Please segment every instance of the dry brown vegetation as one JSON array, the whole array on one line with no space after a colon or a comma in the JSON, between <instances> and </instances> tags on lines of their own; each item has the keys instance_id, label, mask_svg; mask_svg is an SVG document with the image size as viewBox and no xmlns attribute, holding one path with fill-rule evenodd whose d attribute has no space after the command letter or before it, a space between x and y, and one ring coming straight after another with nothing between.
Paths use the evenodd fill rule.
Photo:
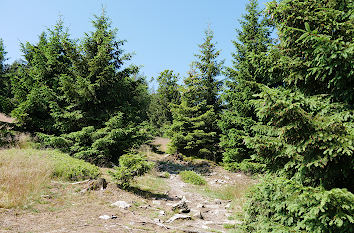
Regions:
<instances>
[{"instance_id":1,"label":"dry brown vegetation","mask_svg":"<svg viewBox=\"0 0 354 233\"><path fill-rule=\"evenodd\" d=\"M16 150L0 150L0 208L10 208L24 205L30 200L37 197L42 192L43 188L50 180L53 168L50 161L42 157L27 153L26 151Z\"/></svg>"}]
</instances>

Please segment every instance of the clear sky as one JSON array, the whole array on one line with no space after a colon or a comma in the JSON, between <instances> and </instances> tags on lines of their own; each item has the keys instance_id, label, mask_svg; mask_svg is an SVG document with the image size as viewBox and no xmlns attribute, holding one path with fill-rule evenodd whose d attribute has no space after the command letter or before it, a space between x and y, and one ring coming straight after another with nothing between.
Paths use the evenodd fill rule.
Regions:
<instances>
[{"instance_id":1,"label":"clear sky","mask_svg":"<svg viewBox=\"0 0 354 233\"><path fill-rule=\"evenodd\" d=\"M19 42L37 42L39 34L49 27L54 26L60 14L64 20L64 24L68 27L72 38L81 38L85 32L92 30L90 21L93 15L101 13L102 5L106 10L108 15L112 20L112 26L118 28L118 38L127 40L125 47L126 52L136 52L132 63L143 66L142 73L148 77L155 77L162 71L170 68L184 77L189 69L189 65L194 59L193 54L197 53L198 47L202 42L204 30L210 25L214 31L217 48L221 50L221 59L225 59L225 65L231 65L231 54L234 50L231 40L235 40L235 29L239 27L238 21L245 12L245 5L249 0L124 0L0 0L0 37L4 40L5 48L8 53L9 63L21 57ZM260 8L264 7L267 1L259 0Z\"/></svg>"}]
</instances>

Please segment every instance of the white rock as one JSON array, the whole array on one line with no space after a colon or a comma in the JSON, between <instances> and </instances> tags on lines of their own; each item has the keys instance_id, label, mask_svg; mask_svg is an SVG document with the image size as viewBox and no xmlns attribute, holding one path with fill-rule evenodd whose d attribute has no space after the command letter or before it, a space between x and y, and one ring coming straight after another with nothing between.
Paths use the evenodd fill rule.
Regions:
<instances>
[{"instance_id":1,"label":"white rock","mask_svg":"<svg viewBox=\"0 0 354 233\"><path fill-rule=\"evenodd\" d=\"M101 219L107 220L111 218L111 217L107 215L103 215L98 217Z\"/></svg>"},{"instance_id":2,"label":"white rock","mask_svg":"<svg viewBox=\"0 0 354 233\"><path fill-rule=\"evenodd\" d=\"M162 203L160 201L154 200L152 203L155 205L160 205Z\"/></svg>"},{"instance_id":3,"label":"white rock","mask_svg":"<svg viewBox=\"0 0 354 233\"><path fill-rule=\"evenodd\" d=\"M123 209L129 209L127 208L131 207L131 205L124 201L118 201L110 205L115 206L116 206Z\"/></svg>"},{"instance_id":4,"label":"white rock","mask_svg":"<svg viewBox=\"0 0 354 233\"><path fill-rule=\"evenodd\" d=\"M156 218L155 218L152 220L156 223L160 223L160 219Z\"/></svg>"},{"instance_id":5,"label":"white rock","mask_svg":"<svg viewBox=\"0 0 354 233\"><path fill-rule=\"evenodd\" d=\"M200 219L204 219L203 215L202 215L201 211L199 211L192 216Z\"/></svg>"},{"instance_id":6,"label":"white rock","mask_svg":"<svg viewBox=\"0 0 354 233\"><path fill-rule=\"evenodd\" d=\"M187 203L190 203L192 201L187 200L185 196L183 196L181 201L183 201Z\"/></svg>"},{"instance_id":7,"label":"white rock","mask_svg":"<svg viewBox=\"0 0 354 233\"><path fill-rule=\"evenodd\" d=\"M184 220L191 220L191 216L183 214L176 214L173 216L168 220L167 219L167 223L170 223L174 221L179 219Z\"/></svg>"},{"instance_id":8,"label":"white rock","mask_svg":"<svg viewBox=\"0 0 354 233\"><path fill-rule=\"evenodd\" d=\"M234 220L226 220L222 223L225 224L232 224L230 225L242 224L242 221Z\"/></svg>"},{"instance_id":9,"label":"white rock","mask_svg":"<svg viewBox=\"0 0 354 233\"><path fill-rule=\"evenodd\" d=\"M161 210L160 212L159 210L159 215L161 216L165 216L165 211Z\"/></svg>"},{"instance_id":10,"label":"white rock","mask_svg":"<svg viewBox=\"0 0 354 233\"><path fill-rule=\"evenodd\" d=\"M197 205L197 208L205 208L205 205L200 203L200 204Z\"/></svg>"}]
</instances>

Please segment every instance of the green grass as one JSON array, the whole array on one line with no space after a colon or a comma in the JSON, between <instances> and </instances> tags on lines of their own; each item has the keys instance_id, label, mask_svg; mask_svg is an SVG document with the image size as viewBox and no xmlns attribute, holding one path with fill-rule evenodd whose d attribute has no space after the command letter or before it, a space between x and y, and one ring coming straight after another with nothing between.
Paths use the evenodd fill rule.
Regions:
<instances>
[{"instance_id":1,"label":"green grass","mask_svg":"<svg viewBox=\"0 0 354 233\"><path fill-rule=\"evenodd\" d=\"M151 174L147 174L147 175L140 177L136 179L135 186L141 189L142 190L148 191L154 193L158 193L165 192L169 190L169 186L167 185L166 180L165 178L157 177Z\"/></svg>"},{"instance_id":2,"label":"green grass","mask_svg":"<svg viewBox=\"0 0 354 233\"><path fill-rule=\"evenodd\" d=\"M92 179L96 178L100 175L100 171L98 167L82 160L69 156L69 155L56 150L49 150L27 149L10 149L5 153L10 154L21 154L21 156L30 157L39 157L49 165L51 166L51 178L58 178L63 180L78 181L76 180Z\"/></svg>"},{"instance_id":3,"label":"green grass","mask_svg":"<svg viewBox=\"0 0 354 233\"><path fill-rule=\"evenodd\" d=\"M98 167L94 165L79 159L71 157L67 154L54 150L48 150L39 152L44 154L42 155L47 155L53 162L54 168L53 177L56 177L67 180L75 180L92 179L96 178L100 175L100 171Z\"/></svg>"},{"instance_id":4,"label":"green grass","mask_svg":"<svg viewBox=\"0 0 354 233\"><path fill-rule=\"evenodd\" d=\"M193 171L181 171L179 174L182 180L186 183L188 183L196 185L204 185L206 184L206 180L201 176Z\"/></svg>"},{"instance_id":5,"label":"green grass","mask_svg":"<svg viewBox=\"0 0 354 233\"><path fill-rule=\"evenodd\" d=\"M227 200L237 200L243 198L245 194L249 187L249 185L241 184L238 184L234 185L229 185L223 186L219 188L213 188L209 186L206 186L202 188L200 188L196 191L198 192L205 196L216 199Z\"/></svg>"}]
</instances>

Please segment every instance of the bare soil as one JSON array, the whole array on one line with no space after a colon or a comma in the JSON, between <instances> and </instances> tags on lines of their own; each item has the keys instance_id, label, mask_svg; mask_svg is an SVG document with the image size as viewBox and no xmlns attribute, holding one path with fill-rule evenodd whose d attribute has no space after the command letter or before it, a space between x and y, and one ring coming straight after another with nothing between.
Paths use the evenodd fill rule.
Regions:
<instances>
[{"instance_id":1,"label":"bare soil","mask_svg":"<svg viewBox=\"0 0 354 233\"><path fill-rule=\"evenodd\" d=\"M14 119L10 117L9 117L2 113L0 113L0 120L1 122L12 123L16 120Z\"/></svg>"},{"instance_id":2,"label":"bare soil","mask_svg":"<svg viewBox=\"0 0 354 233\"><path fill-rule=\"evenodd\" d=\"M167 139L158 138L152 145L152 151L146 146L144 150L148 153L148 158L156 163L156 168L149 176L154 177L163 183L161 190L147 189L137 185L127 191L120 189L113 183L109 182L108 187L104 190L81 192L87 188L87 182L68 183L56 181L52 181L39 200L35 200L24 207L16 209L0 209L0 232L118 232L227 232L226 225L236 227L241 222L234 217L236 212L240 211L242 202L242 196L234 199L217 198L204 191L202 187L184 183L177 174L182 170L192 170L202 174L207 181L209 190L220 190L224 187L239 187L240 194L243 195L244 189L255 182L252 178L240 173L232 173L227 171L211 162L202 160L193 160L187 161L179 156L165 154ZM168 222L169 218L177 213L171 210L173 204L177 203L182 199L186 199L191 212L186 214L191 216L192 220L179 220ZM123 209L110 205L117 201L125 201L132 205L127 209ZM98 218L103 215L114 216L106 220ZM169 172L169 177L162 178L162 174ZM199 219L201 214L204 219Z\"/></svg>"}]
</instances>

